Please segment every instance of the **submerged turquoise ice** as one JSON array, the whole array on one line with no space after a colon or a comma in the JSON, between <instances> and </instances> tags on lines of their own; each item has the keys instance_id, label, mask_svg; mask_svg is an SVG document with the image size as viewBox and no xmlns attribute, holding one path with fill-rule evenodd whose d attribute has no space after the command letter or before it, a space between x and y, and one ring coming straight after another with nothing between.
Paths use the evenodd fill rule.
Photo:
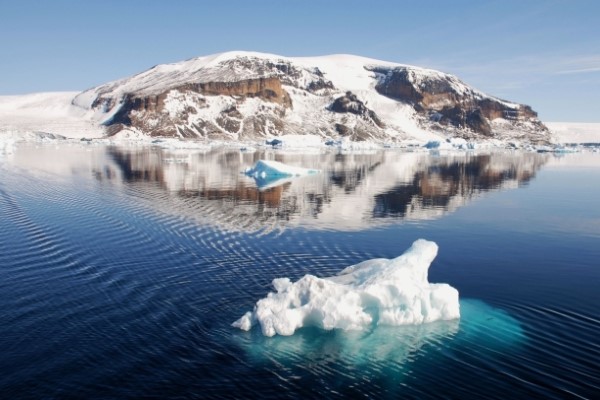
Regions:
<instances>
[{"instance_id":1,"label":"submerged turquoise ice","mask_svg":"<svg viewBox=\"0 0 600 400\"><path fill-rule=\"evenodd\" d=\"M459 302L458 290L446 284L433 284L428 282L428 270L438 251L435 242L419 239L404 254L392 260L380 259L368 260L345 269L331 277L323 278L307 275L293 283L287 278L279 278L272 281L276 290L257 302L253 310L234 322L233 326L249 332L257 324L263 336L251 333L237 336L240 345L254 358L261 360L276 360L284 366L306 357L327 355L326 360L367 368L373 363L387 369L393 366L398 369L434 348L446 353L460 352L467 348L478 350L483 358L502 352L514 350L524 343L525 337L520 322L508 313L475 299L464 299ZM440 355L434 351L430 357L435 360ZM269 338L276 335L287 336Z\"/></svg>"},{"instance_id":2,"label":"submerged turquoise ice","mask_svg":"<svg viewBox=\"0 0 600 400\"><path fill-rule=\"evenodd\" d=\"M236 336L237 341L253 358L265 360L274 359L284 364L289 363L306 356L327 354L329 358L355 365L362 365L372 363L401 365L412 361L421 352L435 348L445 352L462 351L467 348L477 349L482 357L492 357L496 352L515 351L527 341L521 324L518 320L505 311L491 306L479 300L471 299L460 300L461 315L460 319L415 325L389 326L375 326L363 331L325 330L313 327L300 329L293 336L268 338L255 331L251 333L241 333ZM436 357L435 352L431 356Z\"/></svg>"}]
</instances>

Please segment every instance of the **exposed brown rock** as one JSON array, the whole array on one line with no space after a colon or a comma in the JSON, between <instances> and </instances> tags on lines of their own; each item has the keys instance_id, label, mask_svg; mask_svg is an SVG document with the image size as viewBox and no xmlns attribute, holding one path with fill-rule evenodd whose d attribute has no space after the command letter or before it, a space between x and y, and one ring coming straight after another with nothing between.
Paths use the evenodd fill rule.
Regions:
<instances>
[{"instance_id":1,"label":"exposed brown rock","mask_svg":"<svg viewBox=\"0 0 600 400\"><path fill-rule=\"evenodd\" d=\"M197 113L196 109L188 106L185 110L176 117L170 116L163 112L166 98L171 91L197 93L205 96L218 95L234 97L239 103L250 97L256 97L284 108L276 112L282 117L285 113L285 108L291 108L292 104L290 96L283 88L278 78L258 78L232 82L222 82L192 83L168 90L160 94L141 97L130 94L124 96L122 100L122 106L105 125L114 127L110 130L113 134L127 127L137 128L147 133L151 136L180 136L186 138L202 137L209 138L227 138L227 133L238 133L242 126L241 120L243 116L235 106L230 107L222 112L221 116L216 119L218 126L209 121L204 121L188 124L189 115ZM248 120L248 127L257 132L266 133L266 117ZM111 107L114 100L98 97L94 104L104 107ZM274 118L270 123L278 130L283 130L283 123ZM205 100L198 99L200 108L205 107ZM245 129L246 136L251 136Z\"/></svg>"},{"instance_id":2,"label":"exposed brown rock","mask_svg":"<svg viewBox=\"0 0 600 400\"><path fill-rule=\"evenodd\" d=\"M376 86L376 89L379 93L394 99L410 103L414 105L420 104L420 103L423 98L422 94L412 85L408 76L408 70L404 69L399 69L386 77L386 79L380 80ZM387 73L387 70L374 69L374 72L383 73Z\"/></svg>"},{"instance_id":3,"label":"exposed brown rock","mask_svg":"<svg viewBox=\"0 0 600 400\"><path fill-rule=\"evenodd\" d=\"M316 67L310 70L312 78L305 87L301 86L303 71L289 61L283 59L275 60L268 60L252 57L240 57L226 61L222 63L222 68L233 70L245 70L254 72L258 76L268 78L278 78L282 84L305 90L314 93L324 90L333 90L335 88L331 81L325 79L324 74Z\"/></svg>"},{"instance_id":4,"label":"exposed brown rock","mask_svg":"<svg viewBox=\"0 0 600 400\"><path fill-rule=\"evenodd\" d=\"M338 124L335 124L335 129L337 133L341 136L347 136L351 135L352 131L352 130L345 125L343 124Z\"/></svg>"},{"instance_id":5,"label":"exposed brown rock","mask_svg":"<svg viewBox=\"0 0 600 400\"><path fill-rule=\"evenodd\" d=\"M291 62L287 59L236 56L204 69L191 71L189 80L183 80L179 71L175 71L169 88L169 80L158 74L156 83L146 74L143 81L131 86L120 81L93 89L95 97L91 108L107 112L118 109L111 119L104 123L110 135L127 128L133 128L153 136L173 136L187 138L212 138L242 140L253 140L273 134L290 133L318 133L323 136L344 137L354 140L370 139L390 141L411 135L402 131L403 127L393 125L397 122L393 117L388 128L376 112L352 92L340 93L318 68L311 68ZM483 95L459 81L456 77L433 71L424 71L411 67L363 66L366 70L374 72L376 92L400 102L411 105L417 113L417 121L422 128L434 130L443 135L461 137L471 140L486 137L500 137L541 142L548 139L547 130L530 107L507 102ZM301 106L299 116L294 114L291 94L305 97L306 104L315 104L315 118ZM261 100L249 108L240 106L249 98ZM136 87L135 92L123 94L123 89ZM390 135L389 128L397 128L398 134ZM225 102L211 97L226 96ZM218 108L224 103L228 106L219 112ZM330 103L325 109L321 108L323 103ZM493 121L500 118L509 121Z\"/></svg>"},{"instance_id":6,"label":"exposed brown rock","mask_svg":"<svg viewBox=\"0 0 600 400\"><path fill-rule=\"evenodd\" d=\"M174 89L181 91L187 90L199 93L205 95L214 95L233 96L245 98L246 97L256 97L266 101L282 105L291 109L292 105L290 95L283 89L280 78L259 78L257 79L250 79L232 82L218 82L196 83L190 83Z\"/></svg>"},{"instance_id":7,"label":"exposed brown rock","mask_svg":"<svg viewBox=\"0 0 600 400\"><path fill-rule=\"evenodd\" d=\"M236 107L232 105L228 108L222 111L222 115L223 114L231 118L241 119L244 117L243 116Z\"/></svg>"},{"instance_id":8,"label":"exposed brown rock","mask_svg":"<svg viewBox=\"0 0 600 400\"><path fill-rule=\"evenodd\" d=\"M240 130L241 124L241 120L239 119L230 118L223 114L216 118L215 122L222 128L227 131L231 133L236 133Z\"/></svg>"},{"instance_id":9,"label":"exposed brown rock","mask_svg":"<svg viewBox=\"0 0 600 400\"><path fill-rule=\"evenodd\" d=\"M512 121L528 121L536 124L543 131L547 132L547 128L537 120L537 114L529 106L521 105L513 106L503 101L488 97L484 97L469 88L462 93L456 91L454 84L465 85L453 77L441 75L433 75L416 83L410 69L406 67L389 68L381 67L373 67L371 70L382 75L375 88L379 93L399 101L413 105L416 111L443 125L447 125L462 129L466 128L478 134L485 136L492 136L491 121L497 118L502 118Z\"/></svg>"},{"instance_id":10,"label":"exposed brown rock","mask_svg":"<svg viewBox=\"0 0 600 400\"><path fill-rule=\"evenodd\" d=\"M331 111L339 113L351 113L362 117L365 121L370 122L380 128L384 128L384 124L379 118L374 111L366 107L366 106L356 95L349 91L344 95L339 97L328 107Z\"/></svg>"},{"instance_id":11,"label":"exposed brown rock","mask_svg":"<svg viewBox=\"0 0 600 400\"><path fill-rule=\"evenodd\" d=\"M436 113L435 118L436 121L444 125L451 125L461 129L468 128L473 131L486 136L490 136L492 134L492 130L488 120L483 114L480 108L476 108L468 111L457 105L453 107L446 107Z\"/></svg>"},{"instance_id":12,"label":"exposed brown rock","mask_svg":"<svg viewBox=\"0 0 600 400\"><path fill-rule=\"evenodd\" d=\"M284 122L279 118L270 114L264 113L266 114L259 114L245 118L243 121L243 126L239 136L240 139L250 139L258 137L256 136L264 137L270 134L278 133L281 134L284 130Z\"/></svg>"}]
</instances>

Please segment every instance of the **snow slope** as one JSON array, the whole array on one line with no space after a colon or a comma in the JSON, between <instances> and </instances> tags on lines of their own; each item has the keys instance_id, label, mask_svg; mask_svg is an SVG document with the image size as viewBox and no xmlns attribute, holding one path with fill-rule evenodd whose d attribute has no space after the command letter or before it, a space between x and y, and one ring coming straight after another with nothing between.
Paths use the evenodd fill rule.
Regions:
<instances>
[{"instance_id":1,"label":"snow slope","mask_svg":"<svg viewBox=\"0 0 600 400\"><path fill-rule=\"evenodd\" d=\"M553 134L555 142L560 143L600 143L600 123L584 123L562 122L550 122L546 124Z\"/></svg>"},{"instance_id":2,"label":"snow slope","mask_svg":"<svg viewBox=\"0 0 600 400\"><path fill-rule=\"evenodd\" d=\"M317 65L318 67L333 84L337 88L344 92L349 90L355 94L372 109L377 110L377 114L390 126L389 133L392 137L397 136L398 132L405 133L412 138L418 138L425 141L440 138L440 136L419 126L415 111L411 105L404 104L377 93L375 86L378 82L376 73L365 69L365 66L380 66L392 68L404 66L413 69L423 75L436 71L358 56L342 54L317 57L310 57L292 58L294 62L307 68ZM302 99L295 100L301 103Z\"/></svg>"},{"instance_id":3,"label":"snow slope","mask_svg":"<svg viewBox=\"0 0 600 400\"><path fill-rule=\"evenodd\" d=\"M79 92L49 92L15 96L0 96L0 136L14 136L18 138L28 133L42 132L65 136L71 138L96 138L104 136L104 129L93 119L90 110L75 106L70 103Z\"/></svg>"},{"instance_id":4,"label":"snow slope","mask_svg":"<svg viewBox=\"0 0 600 400\"><path fill-rule=\"evenodd\" d=\"M240 51L232 51L194 58L180 62L157 65L141 73L96 87L84 92L85 96L78 96L76 101L78 105L89 108L96 94L100 92L111 92L116 95L122 95L128 93L136 93L144 95L148 95L160 93L170 88L179 86L192 82L196 83L211 82L232 82L237 80L261 77L260 73L242 68L226 69L220 68L220 63L240 57L250 57L267 60L274 59L285 59L285 57L264 53Z\"/></svg>"}]
</instances>

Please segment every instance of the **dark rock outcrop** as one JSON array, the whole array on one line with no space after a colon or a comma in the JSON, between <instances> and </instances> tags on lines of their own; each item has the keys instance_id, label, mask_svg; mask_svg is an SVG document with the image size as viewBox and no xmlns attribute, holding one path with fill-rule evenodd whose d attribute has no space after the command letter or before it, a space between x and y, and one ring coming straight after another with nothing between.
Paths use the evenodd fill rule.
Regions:
<instances>
[{"instance_id":1,"label":"dark rock outcrop","mask_svg":"<svg viewBox=\"0 0 600 400\"><path fill-rule=\"evenodd\" d=\"M250 79L232 82L218 82L192 83L174 88L174 90L195 92L204 95L216 95L237 97L239 99L255 97L270 102L276 103L288 108L292 108L292 102L288 93L283 89L281 80L278 78L260 78L256 79Z\"/></svg>"},{"instance_id":2,"label":"dark rock outcrop","mask_svg":"<svg viewBox=\"0 0 600 400\"><path fill-rule=\"evenodd\" d=\"M349 113L357 115L363 118L365 121L370 122L380 128L386 127L373 110L369 109L362 101L360 101L356 95L349 91L344 95L339 97L329 106L329 110L338 113Z\"/></svg>"},{"instance_id":3,"label":"dark rock outcrop","mask_svg":"<svg viewBox=\"0 0 600 400\"><path fill-rule=\"evenodd\" d=\"M510 121L529 122L539 130L547 132L547 128L538 120L537 115L529 106L512 103L487 96L471 88L453 76L432 71L428 76L409 68L411 67L368 67L367 69L377 74L378 82L375 87L378 93L399 101L412 105L418 113L443 126L451 126L462 130L466 129L489 138L492 134L491 120L501 118Z\"/></svg>"},{"instance_id":4,"label":"dark rock outcrop","mask_svg":"<svg viewBox=\"0 0 600 400\"><path fill-rule=\"evenodd\" d=\"M289 95L283 87L279 78L259 78L232 82L222 82L192 83L169 89L162 93L142 96L134 94L127 94L121 100L121 105L118 111L108 120L103 123L111 128L115 133L124 128L131 127L147 132L151 136L180 136L186 138L193 138L198 137L220 139L226 139L231 134L236 134L240 131L244 117L234 105L222 111L215 121L200 121L189 124L190 116L197 113L196 107L188 107L175 117L163 112L166 100L170 92L191 93L203 96L225 96L235 98L237 103L242 103L248 98L257 98L269 103L273 103L284 110L278 113L284 116L286 108L292 109L292 102ZM266 124L266 119L259 116L253 116L247 122L258 132L262 132ZM98 105L103 104L110 105L112 99L99 97L94 103ZM205 98L196 96L195 106L203 108L206 102ZM273 126L282 128L282 122L274 121Z\"/></svg>"}]
</instances>

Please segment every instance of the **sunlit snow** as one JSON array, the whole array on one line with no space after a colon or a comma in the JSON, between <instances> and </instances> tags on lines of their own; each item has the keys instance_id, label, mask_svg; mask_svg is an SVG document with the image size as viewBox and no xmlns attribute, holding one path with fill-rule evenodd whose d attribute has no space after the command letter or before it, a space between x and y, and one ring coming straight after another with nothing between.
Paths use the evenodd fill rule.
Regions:
<instances>
[{"instance_id":1,"label":"sunlit snow","mask_svg":"<svg viewBox=\"0 0 600 400\"><path fill-rule=\"evenodd\" d=\"M460 317L458 290L447 284L433 284L428 282L428 269L437 254L438 248L437 244L420 238L402 255L393 259L373 259L348 267L335 276L322 278L307 274L294 283L288 278L280 278L272 280L275 292L258 301L252 312L248 312L232 325L243 330L249 330L256 324L260 325L262 332L265 336L284 335L293 335L297 329L307 326L314 326L325 329L361 330L373 325L410 325L426 323L442 320L452 320Z\"/></svg>"},{"instance_id":2,"label":"sunlit snow","mask_svg":"<svg viewBox=\"0 0 600 400\"><path fill-rule=\"evenodd\" d=\"M431 130L422 124L422 120L412 105L397 101L378 92L375 88L382 78L400 67L407 71L411 80L419 86L425 78L437 78L446 80L457 93L470 93L477 98L490 98L512 108L519 106L484 94L466 85L454 76L433 70L350 55L334 55L306 58L283 57L278 55L247 52L227 52L154 67L137 75L102 85L80 93L74 92L40 93L17 96L0 96L0 141L44 141L38 134L53 134L72 139L104 138L110 133L103 124L118 112L124 103L121 99L129 93L141 95L164 93L164 116L176 121L183 112L188 114L187 123L194 125L207 121L214 124L224 111L234 105L241 115L247 117L261 114L267 117L264 126L258 130L242 118L238 132L223 132L223 140L241 142L254 136L268 138L278 137L286 148L318 148L329 142L343 149L374 147L380 148L388 142L399 147L429 144L435 150L466 150L488 148L525 148L527 141L508 133L513 122L502 118L492 120L491 125L496 133L493 139L480 138L477 142L459 143L457 138L448 138L454 133ZM254 68L269 63L288 63L295 71L294 76L282 80L283 89L289 96L292 108L284 109L278 104L251 97L238 101L230 96L204 95L190 91L171 90L187 83L222 82L266 77L273 73L269 68ZM374 110L385 124L383 137L369 137L363 142L336 141L331 138L335 133L322 127L332 127L341 124L351 130L360 127L362 117L346 113L332 114L327 108L337 97L350 91L370 109ZM600 124L557 123L547 123L553 135L547 137L557 143L579 143L600 142ZM115 142L134 142L145 144L153 140L148 133L129 127L106 139ZM312 93L305 88L322 79L332 83L334 88ZM283 130L274 126L271 119L275 115L283 124ZM159 123L158 119L149 117L145 122L151 127ZM103 106L91 106L102 97L106 100ZM180 148L188 145L170 141L171 146Z\"/></svg>"}]
</instances>

